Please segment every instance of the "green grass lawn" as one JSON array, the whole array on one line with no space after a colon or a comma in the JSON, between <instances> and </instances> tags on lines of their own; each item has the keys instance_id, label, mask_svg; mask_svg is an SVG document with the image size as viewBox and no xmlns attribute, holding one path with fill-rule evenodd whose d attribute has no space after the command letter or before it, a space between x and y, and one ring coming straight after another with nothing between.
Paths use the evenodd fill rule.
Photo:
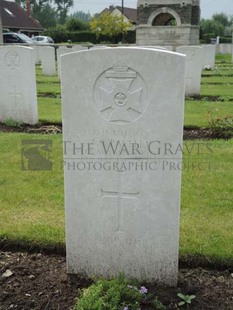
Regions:
<instances>
[{"instance_id":1,"label":"green grass lawn","mask_svg":"<svg viewBox=\"0 0 233 310\"><path fill-rule=\"evenodd\" d=\"M0 183L0 238L6 236L10 239L29 243L44 244L55 244L64 243L64 215L63 182L62 155L62 135L46 136L42 135L12 134L0 133L0 144L1 148L0 161L1 166ZM51 155L53 162L53 171L21 171L21 139L52 139L53 143L53 151Z\"/></svg>"},{"instance_id":2,"label":"green grass lawn","mask_svg":"<svg viewBox=\"0 0 233 310\"><path fill-rule=\"evenodd\" d=\"M219 116L233 115L233 65L230 61L229 55L226 56L220 55L217 57L216 68L211 71L203 71L201 94L202 98L201 101L195 101L187 99L185 103L185 116L184 125L187 127L209 127L208 111L213 112ZM38 103L39 117L40 122L62 123L61 108L61 101L60 96L61 94L60 83L57 76L46 76L42 75L42 71L40 66L36 66L37 78ZM215 96L219 98L221 102L213 102L206 99L211 96ZM221 63L222 58L227 63Z\"/></svg>"},{"instance_id":3,"label":"green grass lawn","mask_svg":"<svg viewBox=\"0 0 233 310\"><path fill-rule=\"evenodd\" d=\"M48 136L11 133L0 133L0 145L1 149L0 162L1 166L0 183L0 202L1 206L0 213L0 239L6 238L24 245L37 245L43 247L64 247L65 241L64 206L62 157L62 135L54 135ZM185 165L197 165L191 168L185 168L183 172L182 189L181 234L180 251L181 255L201 255L213 261L225 261L233 258L232 245L233 241L232 218L232 204L233 192L232 183L233 167L232 163L233 151L233 139L228 141L208 141L212 154L195 156L197 151L197 143L202 143L202 149L206 150L206 142L200 141L185 142L194 145L194 150L191 157L186 155L184 161ZM53 143L51 158L53 162L53 170L47 172L41 171L21 171L21 139L51 139Z\"/></svg>"},{"instance_id":4,"label":"green grass lawn","mask_svg":"<svg viewBox=\"0 0 233 310\"><path fill-rule=\"evenodd\" d=\"M43 97L39 97L38 100L38 105L39 121L43 123L48 123L46 122L55 123L60 123L62 122L61 107L61 99L60 97L54 98Z\"/></svg>"},{"instance_id":5,"label":"green grass lawn","mask_svg":"<svg viewBox=\"0 0 233 310\"><path fill-rule=\"evenodd\" d=\"M231 84L215 85L207 84L203 84L201 88L201 96L213 96L228 97L233 98L233 85Z\"/></svg>"},{"instance_id":6,"label":"green grass lawn","mask_svg":"<svg viewBox=\"0 0 233 310\"><path fill-rule=\"evenodd\" d=\"M233 115L233 102L222 102L200 101L186 100L185 105L185 116L184 121L185 127L209 127L209 120L210 114L213 116L223 117L227 115Z\"/></svg>"}]
</instances>

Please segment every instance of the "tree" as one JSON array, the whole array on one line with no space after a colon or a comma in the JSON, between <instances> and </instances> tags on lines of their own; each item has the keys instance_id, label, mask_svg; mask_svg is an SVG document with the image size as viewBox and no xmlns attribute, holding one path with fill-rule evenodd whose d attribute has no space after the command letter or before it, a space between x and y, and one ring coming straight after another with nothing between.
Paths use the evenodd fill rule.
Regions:
<instances>
[{"instance_id":1,"label":"tree","mask_svg":"<svg viewBox=\"0 0 233 310\"><path fill-rule=\"evenodd\" d=\"M71 18L74 18L82 21L87 23L90 22L90 21L92 18L91 14L89 13L90 12L86 13L82 11L78 11L70 15Z\"/></svg>"},{"instance_id":2,"label":"tree","mask_svg":"<svg viewBox=\"0 0 233 310\"><path fill-rule=\"evenodd\" d=\"M115 16L108 12L104 12L97 17L91 20L90 25L91 30L96 34L97 38L101 35L104 35L110 37L117 36L117 35L126 33L132 26L133 25L129 22L124 22L124 20L123 16Z\"/></svg>"},{"instance_id":3,"label":"tree","mask_svg":"<svg viewBox=\"0 0 233 310\"><path fill-rule=\"evenodd\" d=\"M69 10L73 5L74 0L31 0L31 13L33 17L39 20L41 24L45 27L47 27L56 26L55 21L64 24ZM26 8L26 1L24 0L15 0L15 2L22 6L24 8Z\"/></svg>"},{"instance_id":4,"label":"tree","mask_svg":"<svg viewBox=\"0 0 233 310\"><path fill-rule=\"evenodd\" d=\"M56 10L53 8L48 4L47 4L40 8L39 9L38 6L36 10L34 10L33 15L36 19L40 21L41 25L45 28L55 27L57 24L58 16Z\"/></svg>"},{"instance_id":5,"label":"tree","mask_svg":"<svg viewBox=\"0 0 233 310\"><path fill-rule=\"evenodd\" d=\"M69 9L73 6L74 2L73 0L54 0L54 4L56 5L56 10L59 17L59 23L64 24L66 20Z\"/></svg>"},{"instance_id":6,"label":"tree","mask_svg":"<svg viewBox=\"0 0 233 310\"><path fill-rule=\"evenodd\" d=\"M212 17L213 20L218 22L224 26L225 27L231 26L230 25L230 20L229 16L225 15L227 14L221 13L217 13L219 14L214 14Z\"/></svg>"},{"instance_id":7,"label":"tree","mask_svg":"<svg viewBox=\"0 0 233 310\"><path fill-rule=\"evenodd\" d=\"M67 30L73 32L71 31L87 30L89 27L89 25L81 20L77 19L72 17L73 18L68 18L65 24L65 27Z\"/></svg>"},{"instance_id":8,"label":"tree","mask_svg":"<svg viewBox=\"0 0 233 310\"><path fill-rule=\"evenodd\" d=\"M201 20L200 26L201 36L202 38L207 35L211 35L212 37L223 36L224 34L224 27L220 22L209 19L205 20Z\"/></svg>"},{"instance_id":9,"label":"tree","mask_svg":"<svg viewBox=\"0 0 233 310\"><path fill-rule=\"evenodd\" d=\"M52 27L56 26L58 18L56 11L51 5L52 1L50 0L31 0L31 14L35 19L39 20L42 26L46 28ZM16 0L15 2L22 6L25 10L26 8L26 1L24 0Z\"/></svg>"}]
</instances>

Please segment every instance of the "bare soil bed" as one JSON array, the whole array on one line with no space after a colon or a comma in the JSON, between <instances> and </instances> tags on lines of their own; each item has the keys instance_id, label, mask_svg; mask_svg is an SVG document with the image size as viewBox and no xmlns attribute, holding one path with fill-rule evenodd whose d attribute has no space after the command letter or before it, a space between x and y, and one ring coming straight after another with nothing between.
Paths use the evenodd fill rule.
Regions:
<instances>
[{"instance_id":1,"label":"bare soil bed","mask_svg":"<svg viewBox=\"0 0 233 310\"><path fill-rule=\"evenodd\" d=\"M34 125L23 125L12 127L14 126L8 126L2 123L0 123L0 131L5 132L17 132L33 134L57 134L62 133L62 126L60 123L56 124L52 124ZM218 134L211 131L210 129L206 128L190 128L188 129L184 129L184 140L203 139L227 139L231 138L232 135L226 136L222 134Z\"/></svg>"},{"instance_id":2,"label":"bare soil bed","mask_svg":"<svg viewBox=\"0 0 233 310\"><path fill-rule=\"evenodd\" d=\"M92 282L91 280L78 278L71 282L66 275L66 265L64 256L54 255L46 255L39 253L30 254L19 252L0 252L0 310L16 309L19 310L70 310L74 306L79 290L89 286ZM233 275L230 270L220 271L197 268L195 269L181 269L179 273L179 280L177 288L168 288L157 286L153 284L143 283L147 288L150 293L155 293L163 304L166 305L166 309L179 309L177 304L179 300L177 293L197 295L192 302L190 309L197 310L207 310L211 309L218 310L233 310ZM150 310L155 309L148 305L144 304L141 310ZM186 309L184 306L180 309Z\"/></svg>"}]
</instances>

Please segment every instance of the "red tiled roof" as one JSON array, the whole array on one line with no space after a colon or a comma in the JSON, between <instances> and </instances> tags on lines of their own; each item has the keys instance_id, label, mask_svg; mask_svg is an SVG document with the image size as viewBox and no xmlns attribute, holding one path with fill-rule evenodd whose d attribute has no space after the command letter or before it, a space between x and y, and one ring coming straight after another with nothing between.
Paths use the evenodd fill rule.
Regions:
<instances>
[{"instance_id":1,"label":"red tiled roof","mask_svg":"<svg viewBox=\"0 0 233 310\"><path fill-rule=\"evenodd\" d=\"M131 22L136 23L137 21L137 9L124 7L124 14ZM118 10L120 10L122 13L122 8L121 6L117 6Z\"/></svg>"},{"instance_id":2,"label":"red tiled roof","mask_svg":"<svg viewBox=\"0 0 233 310\"><path fill-rule=\"evenodd\" d=\"M136 23L137 21L137 9L124 7L124 14L131 22L132 23ZM100 14L104 12L111 12L115 9L117 8L121 13L122 11L122 7L120 6L110 6L109 8L105 8Z\"/></svg>"},{"instance_id":3,"label":"red tiled roof","mask_svg":"<svg viewBox=\"0 0 233 310\"><path fill-rule=\"evenodd\" d=\"M30 16L28 16L27 12L17 4L15 2L5 1L1 1L1 5L2 23L4 28L16 28L22 30L38 30L42 31L43 29L39 22Z\"/></svg>"}]
</instances>

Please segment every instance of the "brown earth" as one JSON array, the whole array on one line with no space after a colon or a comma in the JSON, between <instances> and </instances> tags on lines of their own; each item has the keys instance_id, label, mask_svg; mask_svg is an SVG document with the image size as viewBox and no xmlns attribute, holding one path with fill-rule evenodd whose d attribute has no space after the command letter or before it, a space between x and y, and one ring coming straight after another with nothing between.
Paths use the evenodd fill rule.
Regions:
<instances>
[{"instance_id":1,"label":"brown earth","mask_svg":"<svg viewBox=\"0 0 233 310\"><path fill-rule=\"evenodd\" d=\"M17 132L33 134L55 134L62 133L62 126L59 122L59 124L52 124L46 123L42 125L23 125L12 127L14 126L8 126L2 123L0 123L0 132ZM223 136L222 134L218 134L213 132L209 129L201 128L190 128L188 129L184 129L184 140L203 139L227 139L232 137L232 134L229 134L229 136Z\"/></svg>"},{"instance_id":2,"label":"brown earth","mask_svg":"<svg viewBox=\"0 0 233 310\"><path fill-rule=\"evenodd\" d=\"M31 254L16 252L0 252L0 310L16 309L21 310L71 310L74 304L80 288L84 288L91 284L91 281L79 278L71 282L67 277L66 272L65 257L57 255ZM147 288L149 293L156 294L161 302L166 305L166 309L179 309L177 305L179 300L177 293L197 295L189 309L198 310L233 310L233 275L230 270L220 271L197 268L195 269L181 269L179 273L179 280L177 288L166 288L157 286L154 284L143 283ZM145 304L141 310L150 310L155 309L150 306ZM2 277L7 270L13 274L8 277ZM185 306L180 309L187 309Z\"/></svg>"}]
</instances>

